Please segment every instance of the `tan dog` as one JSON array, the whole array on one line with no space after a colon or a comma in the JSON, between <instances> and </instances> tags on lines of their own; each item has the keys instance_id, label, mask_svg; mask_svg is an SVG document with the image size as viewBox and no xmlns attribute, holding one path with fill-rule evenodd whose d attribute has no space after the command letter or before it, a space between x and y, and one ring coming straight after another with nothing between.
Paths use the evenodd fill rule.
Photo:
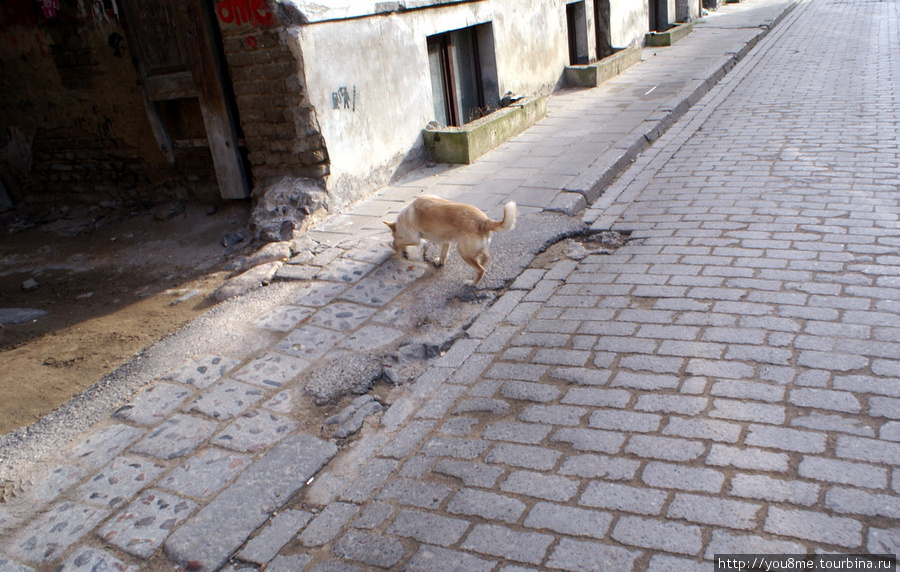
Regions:
<instances>
[{"instance_id":1,"label":"tan dog","mask_svg":"<svg viewBox=\"0 0 900 572\"><path fill-rule=\"evenodd\" d=\"M503 219L495 222L477 207L444 199L429 195L423 195L406 206L400 211L396 223L384 222L392 230L394 251L406 256L408 247L420 245L423 239L441 244L441 257L433 262L438 266L444 265L452 242L456 240L458 252L463 260L478 272L477 277L470 284L477 285L483 277L488 259L488 249L491 236L493 232L510 230L514 227L517 215L517 208L515 203L511 201L505 204Z\"/></svg>"}]
</instances>

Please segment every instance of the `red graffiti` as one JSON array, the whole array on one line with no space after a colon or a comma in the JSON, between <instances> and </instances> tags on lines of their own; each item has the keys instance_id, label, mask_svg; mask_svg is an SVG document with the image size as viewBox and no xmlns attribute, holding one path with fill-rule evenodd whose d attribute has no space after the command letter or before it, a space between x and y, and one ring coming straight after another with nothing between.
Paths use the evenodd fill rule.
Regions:
<instances>
[{"instance_id":1,"label":"red graffiti","mask_svg":"<svg viewBox=\"0 0 900 572\"><path fill-rule=\"evenodd\" d=\"M217 14L222 21L229 24L233 23L237 25L250 24L256 27L269 27L274 25L274 16L264 0L223 0L217 4Z\"/></svg>"},{"instance_id":2,"label":"red graffiti","mask_svg":"<svg viewBox=\"0 0 900 572\"><path fill-rule=\"evenodd\" d=\"M246 42L248 47L253 49L257 48L258 44L256 37L251 35L247 37Z\"/></svg>"},{"instance_id":3,"label":"red graffiti","mask_svg":"<svg viewBox=\"0 0 900 572\"><path fill-rule=\"evenodd\" d=\"M59 9L59 0L38 0L41 2L43 14L45 18L50 19L55 18L57 14L57 10Z\"/></svg>"}]
</instances>

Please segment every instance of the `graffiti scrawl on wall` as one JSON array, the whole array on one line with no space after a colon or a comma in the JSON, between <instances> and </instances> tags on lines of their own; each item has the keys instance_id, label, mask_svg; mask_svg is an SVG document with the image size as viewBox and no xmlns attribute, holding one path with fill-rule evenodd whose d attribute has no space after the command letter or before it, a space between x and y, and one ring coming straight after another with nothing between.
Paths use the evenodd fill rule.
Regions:
<instances>
[{"instance_id":1,"label":"graffiti scrawl on wall","mask_svg":"<svg viewBox=\"0 0 900 572\"><path fill-rule=\"evenodd\" d=\"M337 110L348 109L355 112L356 108L357 90L355 85L349 91L347 87L340 87L337 91L332 93L332 97L333 109Z\"/></svg>"},{"instance_id":2,"label":"graffiti scrawl on wall","mask_svg":"<svg viewBox=\"0 0 900 572\"><path fill-rule=\"evenodd\" d=\"M265 0L222 0L217 4L216 11L218 16L222 22L229 24L240 25L249 24L255 27L269 27L275 25L275 18Z\"/></svg>"}]
</instances>

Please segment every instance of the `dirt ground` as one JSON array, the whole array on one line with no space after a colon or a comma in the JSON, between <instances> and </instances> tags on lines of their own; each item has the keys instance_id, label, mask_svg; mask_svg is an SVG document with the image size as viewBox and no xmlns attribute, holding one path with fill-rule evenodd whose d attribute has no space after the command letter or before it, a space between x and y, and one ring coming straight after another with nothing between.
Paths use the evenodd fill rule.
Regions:
<instances>
[{"instance_id":1,"label":"dirt ground","mask_svg":"<svg viewBox=\"0 0 900 572\"><path fill-rule=\"evenodd\" d=\"M0 309L21 308L48 312L43 316L24 323L0 325L0 434L29 425L95 383L146 348L208 310L213 304L209 295L229 276L226 265L240 246L224 247L223 236L244 231L249 214L249 202L234 202L216 207L176 203L142 208L117 205L52 209L47 212L0 212Z\"/></svg>"}]
</instances>

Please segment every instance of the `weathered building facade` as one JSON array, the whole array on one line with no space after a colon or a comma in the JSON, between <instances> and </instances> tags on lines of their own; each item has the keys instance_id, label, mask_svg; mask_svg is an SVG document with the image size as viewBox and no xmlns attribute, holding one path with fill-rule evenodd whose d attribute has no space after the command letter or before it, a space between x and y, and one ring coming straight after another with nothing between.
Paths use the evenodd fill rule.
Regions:
<instances>
[{"instance_id":1,"label":"weathered building facade","mask_svg":"<svg viewBox=\"0 0 900 572\"><path fill-rule=\"evenodd\" d=\"M692 15L691 0L416 0L381 2L354 0L185 0L177 2L125 0L10 0L0 3L0 177L5 195L14 202L72 201L95 202L111 198L136 197L147 200L244 198L276 185L289 186L302 195L317 189L307 208L336 208L364 196L427 157L422 134L427 124L460 125L502 106L505 97L547 95L562 84L566 65L594 61L623 48L642 44L645 32Z\"/></svg>"}]
</instances>

